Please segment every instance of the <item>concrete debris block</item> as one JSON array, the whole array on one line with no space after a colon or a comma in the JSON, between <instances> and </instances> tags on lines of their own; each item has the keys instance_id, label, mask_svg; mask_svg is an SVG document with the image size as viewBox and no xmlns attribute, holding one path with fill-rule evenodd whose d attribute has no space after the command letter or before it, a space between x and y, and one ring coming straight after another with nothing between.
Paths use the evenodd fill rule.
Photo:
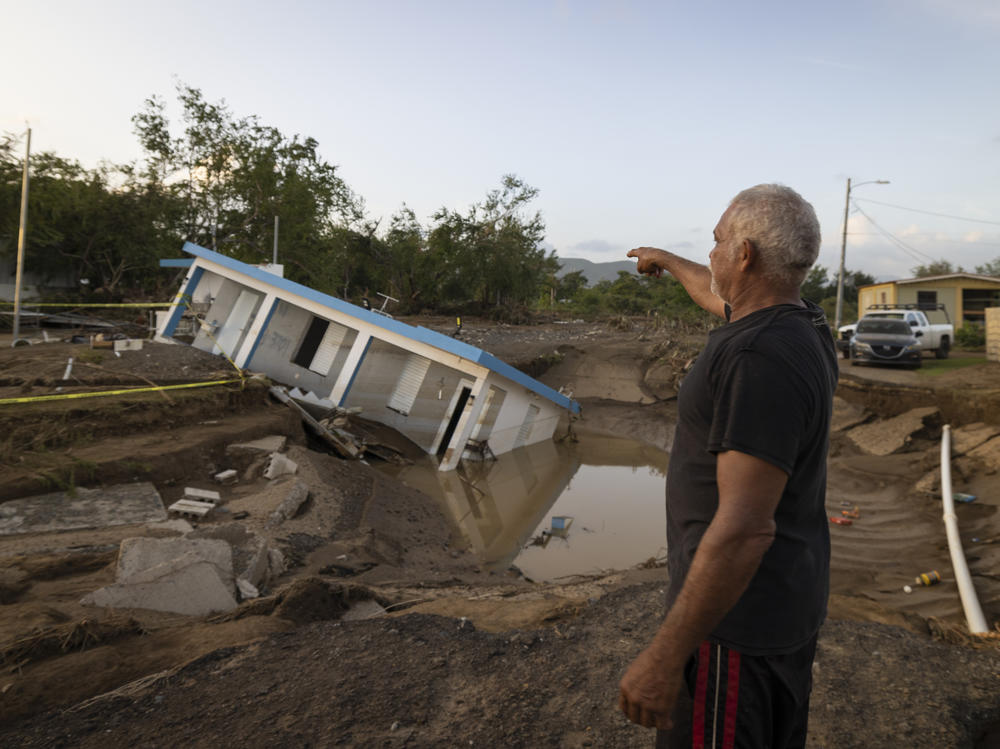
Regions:
<instances>
[{"instance_id":1,"label":"concrete debris block","mask_svg":"<svg viewBox=\"0 0 1000 749\"><path fill-rule=\"evenodd\" d=\"M170 505L168 509L169 512L192 518L202 518L214 509L215 505L211 503L197 501L186 499L182 499Z\"/></svg>"},{"instance_id":2,"label":"concrete debris block","mask_svg":"<svg viewBox=\"0 0 1000 749\"><path fill-rule=\"evenodd\" d=\"M185 487L183 496L187 499L214 504L221 502L221 496L219 492L210 490L206 490L190 487Z\"/></svg>"},{"instance_id":3,"label":"concrete debris block","mask_svg":"<svg viewBox=\"0 0 1000 749\"><path fill-rule=\"evenodd\" d=\"M162 499L151 482L139 482L92 489L77 487L73 492L59 492L12 500L0 504L0 536L24 533L56 532L121 525L162 521L168 518Z\"/></svg>"},{"instance_id":4,"label":"concrete debris block","mask_svg":"<svg viewBox=\"0 0 1000 749\"><path fill-rule=\"evenodd\" d=\"M268 573L271 578L278 577L286 571L287 567L284 555L279 549L271 548L268 552Z\"/></svg>"},{"instance_id":5,"label":"concrete debris block","mask_svg":"<svg viewBox=\"0 0 1000 749\"><path fill-rule=\"evenodd\" d=\"M938 407L921 407L892 418L855 427L846 434L861 450L869 454L883 456L892 454L901 450L909 445L914 437L932 427L936 426L940 419Z\"/></svg>"},{"instance_id":6,"label":"concrete debris block","mask_svg":"<svg viewBox=\"0 0 1000 749\"><path fill-rule=\"evenodd\" d=\"M269 579L269 569L270 565L269 550L265 539L259 539L256 545L253 549L245 566L239 577L246 580L255 586L259 586Z\"/></svg>"},{"instance_id":7,"label":"concrete debris block","mask_svg":"<svg viewBox=\"0 0 1000 749\"><path fill-rule=\"evenodd\" d=\"M282 435L272 435L260 439L244 443L229 445L226 449L227 453L262 454L268 454L276 452L280 452L285 449L287 438Z\"/></svg>"},{"instance_id":8,"label":"concrete debris block","mask_svg":"<svg viewBox=\"0 0 1000 749\"><path fill-rule=\"evenodd\" d=\"M1000 469L1000 437L995 437L971 450L968 454L969 456L977 459L985 465L987 472L993 472Z\"/></svg>"},{"instance_id":9,"label":"concrete debris block","mask_svg":"<svg viewBox=\"0 0 1000 749\"><path fill-rule=\"evenodd\" d=\"M143 346L143 339L122 339L113 341L113 349L115 352L128 351L133 351L142 350Z\"/></svg>"},{"instance_id":10,"label":"concrete debris block","mask_svg":"<svg viewBox=\"0 0 1000 749\"><path fill-rule=\"evenodd\" d=\"M831 431L834 432L842 431L857 426L862 423L867 419L868 415L862 407L848 402L842 398L835 396L833 400L833 409L831 423Z\"/></svg>"},{"instance_id":11,"label":"concrete debris block","mask_svg":"<svg viewBox=\"0 0 1000 749\"><path fill-rule=\"evenodd\" d=\"M80 604L101 607L147 609L196 616L201 616L229 611L237 606L232 584L226 585L221 581L213 564L205 561L196 561L148 582L132 584L115 584L98 590L84 597Z\"/></svg>"},{"instance_id":12,"label":"concrete debris block","mask_svg":"<svg viewBox=\"0 0 1000 749\"><path fill-rule=\"evenodd\" d=\"M228 469L215 474L214 479L218 482L224 484L232 484L237 482L238 478L238 472L234 469Z\"/></svg>"},{"instance_id":13,"label":"concrete debris block","mask_svg":"<svg viewBox=\"0 0 1000 749\"><path fill-rule=\"evenodd\" d=\"M176 567L176 560L184 559L187 563L193 560L208 563L215 569L220 580L231 586L233 580L232 549L226 541L218 539L193 539L187 538L167 539L139 538L128 538L121 543L116 571L116 582L123 584L134 582L147 582L152 579L147 571L172 563Z\"/></svg>"},{"instance_id":14,"label":"concrete debris block","mask_svg":"<svg viewBox=\"0 0 1000 749\"><path fill-rule=\"evenodd\" d=\"M237 578L236 584L239 593L242 599L246 600L258 598L260 595L258 588L246 579L242 578Z\"/></svg>"},{"instance_id":15,"label":"concrete debris block","mask_svg":"<svg viewBox=\"0 0 1000 749\"><path fill-rule=\"evenodd\" d=\"M279 525L288 519L294 517L308 497L309 491L308 486L302 481L297 478L286 496L279 505L269 516L268 522L270 526L275 526Z\"/></svg>"},{"instance_id":16,"label":"concrete debris block","mask_svg":"<svg viewBox=\"0 0 1000 749\"><path fill-rule=\"evenodd\" d=\"M268 464L264 471L265 478L272 479L283 475L296 473L298 467L296 463L282 454L276 452L271 454Z\"/></svg>"}]
</instances>

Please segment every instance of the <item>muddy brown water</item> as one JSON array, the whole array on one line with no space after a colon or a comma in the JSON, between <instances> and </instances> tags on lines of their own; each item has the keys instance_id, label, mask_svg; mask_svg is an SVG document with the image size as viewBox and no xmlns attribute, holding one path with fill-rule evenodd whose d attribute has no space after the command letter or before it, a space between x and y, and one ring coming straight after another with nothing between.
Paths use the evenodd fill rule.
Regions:
<instances>
[{"instance_id":1,"label":"muddy brown water","mask_svg":"<svg viewBox=\"0 0 1000 749\"><path fill-rule=\"evenodd\" d=\"M498 456L498 460L479 463L464 462L458 471L439 473L431 459L402 469L385 467L403 482L437 499L453 522L460 540L469 545L488 569L504 569L513 563L526 577L540 582L625 568L665 555L665 521L664 490L668 454L642 443L583 432L576 443L545 442Z\"/></svg>"},{"instance_id":2,"label":"muddy brown water","mask_svg":"<svg viewBox=\"0 0 1000 749\"><path fill-rule=\"evenodd\" d=\"M430 460L403 469L386 468L407 484L439 500L456 527L456 542L469 545L487 569L503 569L513 564L529 579L550 582L643 564L652 558L662 561L666 554L664 492L668 453L631 440L584 433L577 444L544 443L508 453L495 462L463 464L459 471L439 473ZM835 435L828 471L827 515L841 518L843 510L859 510L850 527L831 523L831 593L862 597L888 609L964 622L943 526L941 498L916 491L914 483L937 464L938 444L930 440L913 446L910 451L882 457L861 454L841 435ZM954 489L978 495L974 503L957 505L960 533L982 607L989 621L1000 620L1000 483L997 476L978 476L956 483ZM930 588L914 584L916 576L932 570L940 571L942 582Z\"/></svg>"}]
</instances>

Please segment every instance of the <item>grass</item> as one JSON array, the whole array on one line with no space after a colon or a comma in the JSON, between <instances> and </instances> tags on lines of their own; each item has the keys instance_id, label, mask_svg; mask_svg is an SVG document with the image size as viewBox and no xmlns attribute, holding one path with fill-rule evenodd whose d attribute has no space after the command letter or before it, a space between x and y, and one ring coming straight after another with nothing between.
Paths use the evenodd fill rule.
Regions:
<instances>
[{"instance_id":1,"label":"grass","mask_svg":"<svg viewBox=\"0 0 1000 749\"><path fill-rule=\"evenodd\" d=\"M965 357L959 358L951 357L947 359L924 359L922 367L915 371L922 376L934 376L966 367L984 363L987 361L985 357Z\"/></svg>"}]
</instances>

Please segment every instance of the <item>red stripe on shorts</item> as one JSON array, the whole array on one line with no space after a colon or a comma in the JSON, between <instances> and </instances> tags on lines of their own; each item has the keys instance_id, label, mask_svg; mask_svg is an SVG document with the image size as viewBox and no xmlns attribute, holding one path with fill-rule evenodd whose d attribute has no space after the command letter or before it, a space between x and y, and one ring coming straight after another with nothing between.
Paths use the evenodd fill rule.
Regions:
<instances>
[{"instance_id":1,"label":"red stripe on shorts","mask_svg":"<svg viewBox=\"0 0 1000 749\"><path fill-rule=\"evenodd\" d=\"M734 749L735 741L739 688L740 652L733 650L728 650L727 682L726 693L726 703L722 749Z\"/></svg>"},{"instance_id":2,"label":"red stripe on shorts","mask_svg":"<svg viewBox=\"0 0 1000 749\"><path fill-rule=\"evenodd\" d=\"M692 730L692 749L704 749L705 715L705 703L709 670L710 652L710 643L706 641L700 645L698 657L698 668L693 707Z\"/></svg>"}]
</instances>

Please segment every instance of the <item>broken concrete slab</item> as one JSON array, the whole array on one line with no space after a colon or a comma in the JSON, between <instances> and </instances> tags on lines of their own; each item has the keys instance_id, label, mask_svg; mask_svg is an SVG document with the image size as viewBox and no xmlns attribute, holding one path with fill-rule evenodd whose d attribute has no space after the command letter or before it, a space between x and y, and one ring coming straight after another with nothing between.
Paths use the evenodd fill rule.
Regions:
<instances>
[{"instance_id":1,"label":"broken concrete slab","mask_svg":"<svg viewBox=\"0 0 1000 749\"><path fill-rule=\"evenodd\" d=\"M273 479L285 475L296 473L298 467L296 463L283 454L275 452L271 454L268 464L264 471L264 477L268 479Z\"/></svg>"},{"instance_id":2,"label":"broken concrete slab","mask_svg":"<svg viewBox=\"0 0 1000 749\"><path fill-rule=\"evenodd\" d=\"M908 446L914 438L922 433L927 433L940 422L940 413L937 407L923 407L908 411L896 417L855 427L847 432L847 436L863 451L869 454L883 456L892 454L901 450Z\"/></svg>"},{"instance_id":3,"label":"broken concrete slab","mask_svg":"<svg viewBox=\"0 0 1000 749\"><path fill-rule=\"evenodd\" d=\"M341 616L341 620L346 621L354 621L380 617L386 614L386 609L373 599L356 601L351 602L349 609Z\"/></svg>"},{"instance_id":4,"label":"broken concrete slab","mask_svg":"<svg viewBox=\"0 0 1000 749\"><path fill-rule=\"evenodd\" d=\"M237 606L232 585L223 584L216 572L214 565L205 561L196 561L178 569L174 569L155 580L134 584L116 584L102 588L84 597L80 604L101 607L147 609L196 616L201 616L229 611Z\"/></svg>"},{"instance_id":5,"label":"broken concrete slab","mask_svg":"<svg viewBox=\"0 0 1000 749\"><path fill-rule=\"evenodd\" d=\"M81 488L14 500L0 504L0 536L16 534L87 529L162 521L168 518L161 497L151 482L139 482L96 489Z\"/></svg>"},{"instance_id":6,"label":"broken concrete slab","mask_svg":"<svg viewBox=\"0 0 1000 749\"><path fill-rule=\"evenodd\" d=\"M290 488L286 496L275 510L269 515L268 524L273 527L281 524L286 520L295 516L302 505L308 499L309 493L308 486L302 481L297 479Z\"/></svg>"},{"instance_id":7,"label":"broken concrete slab","mask_svg":"<svg viewBox=\"0 0 1000 749\"><path fill-rule=\"evenodd\" d=\"M863 407L851 403L835 395L833 402L833 409L831 423L831 431L836 432L846 430L859 425L866 421L869 415Z\"/></svg>"},{"instance_id":8,"label":"broken concrete slab","mask_svg":"<svg viewBox=\"0 0 1000 749\"><path fill-rule=\"evenodd\" d=\"M288 439L282 435L271 435L260 439L244 443L233 444L226 447L226 452L236 454L240 453L257 455L258 454L268 454L276 452L280 452L284 450Z\"/></svg>"},{"instance_id":9,"label":"broken concrete slab","mask_svg":"<svg viewBox=\"0 0 1000 749\"><path fill-rule=\"evenodd\" d=\"M220 580L230 585L233 579L232 549L228 543L220 539L193 539L189 538L157 539L140 537L125 539L121 544L116 569L116 583L128 583L134 581L147 581L147 577L142 577L147 570L193 555L197 560L207 562L217 569Z\"/></svg>"},{"instance_id":10,"label":"broken concrete slab","mask_svg":"<svg viewBox=\"0 0 1000 749\"><path fill-rule=\"evenodd\" d=\"M257 598L260 596L259 590L251 583L247 580L239 577L236 582L238 590L242 599L245 600Z\"/></svg>"},{"instance_id":11,"label":"broken concrete slab","mask_svg":"<svg viewBox=\"0 0 1000 749\"><path fill-rule=\"evenodd\" d=\"M968 456L981 462L985 467L988 473L1000 470L1000 437L995 437L968 452Z\"/></svg>"},{"instance_id":12,"label":"broken concrete slab","mask_svg":"<svg viewBox=\"0 0 1000 749\"><path fill-rule=\"evenodd\" d=\"M952 455L963 455L987 442L994 437L1000 435L1000 426L990 425L981 422L977 422L952 429Z\"/></svg>"},{"instance_id":13,"label":"broken concrete slab","mask_svg":"<svg viewBox=\"0 0 1000 749\"><path fill-rule=\"evenodd\" d=\"M191 532L195 529L187 520L180 518L176 518L168 520L148 524L147 528L154 531L173 531L183 535Z\"/></svg>"}]
</instances>

